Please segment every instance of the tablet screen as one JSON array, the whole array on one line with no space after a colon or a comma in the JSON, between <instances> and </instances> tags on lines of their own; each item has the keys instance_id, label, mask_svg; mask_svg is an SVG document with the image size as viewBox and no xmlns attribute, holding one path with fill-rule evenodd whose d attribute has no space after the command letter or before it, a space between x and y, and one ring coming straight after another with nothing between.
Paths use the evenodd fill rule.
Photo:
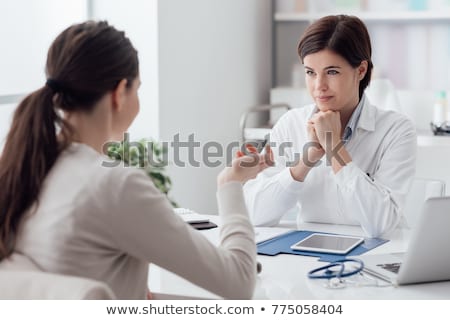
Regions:
<instances>
[{"instance_id":1,"label":"tablet screen","mask_svg":"<svg viewBox=\"0 0 450 320\"><path fill-rule=\"evenodd\" d=\"M314 233L302 240L291 246L291 249L305 251L321 252L326 253L346 254L365 240L361 237L346 236L342 235L335 235Z\"/></svg>"}]
</instances>

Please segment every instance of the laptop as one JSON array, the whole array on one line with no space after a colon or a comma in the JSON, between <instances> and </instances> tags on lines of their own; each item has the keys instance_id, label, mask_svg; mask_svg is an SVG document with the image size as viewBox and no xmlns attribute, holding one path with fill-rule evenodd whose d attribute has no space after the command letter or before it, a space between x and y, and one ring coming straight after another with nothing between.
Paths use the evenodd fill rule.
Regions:
<instances>
[{"instance_id":1,"label":"laptop","mask_svg":"<svg viewBox=\"0 0 450 320\"><path fill-rule=\"evenodd\" d=\"M364 271L368 274L396 285L441 281L450 280L450 197L441 197L439 198L430 198L426 200L411 235L408 247L407 252L403 253L381 254L363 256L357 257L365 263Z\"/></svg>"}]
</instances>

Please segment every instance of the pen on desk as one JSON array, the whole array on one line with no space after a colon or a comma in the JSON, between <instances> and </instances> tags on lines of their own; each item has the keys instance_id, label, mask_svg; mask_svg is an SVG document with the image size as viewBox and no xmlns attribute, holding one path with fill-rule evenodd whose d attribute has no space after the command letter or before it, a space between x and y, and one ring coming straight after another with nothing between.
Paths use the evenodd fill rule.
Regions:
<instances>
[{"instance_id":1,"label":"pen on desk","mask_svg":"<svg viewBox=\"0 0 450 320\"><path fill-rule=\"evenodd\" d=\"M362 274L366 276L369 275L369 276L378 280L381 280L385 282L389 285L397 286L394 283L387 278L379 274L378 273L366 268L363 268L362 273Z\"/></svg>"}]
</instances>

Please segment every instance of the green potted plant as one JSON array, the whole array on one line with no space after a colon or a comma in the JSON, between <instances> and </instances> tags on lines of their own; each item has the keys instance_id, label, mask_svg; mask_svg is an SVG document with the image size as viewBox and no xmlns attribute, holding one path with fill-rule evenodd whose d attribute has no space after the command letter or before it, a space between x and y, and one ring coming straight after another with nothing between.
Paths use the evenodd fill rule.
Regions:
<instances>
[{"instance_id":1,"label":"green potted plant","mask_svg":"<svg viewBox=\"0 0 450 320\"><path fill-rule=\"evenodd\" d=\"M114 160L119 160L123 162L126 167L130 166L139 168L145 171L150 178L158 189L167 196L173 207L178 207L177 203L168 196L168 194L172 187L172 181L166 172L167 160L167 153L168 151L166 146L152 139L142 139L138 141L132 142L129 141L129 135L125 134L123 142L109 143L106 150L107 156Z\"/></svg>"}]
</instances>

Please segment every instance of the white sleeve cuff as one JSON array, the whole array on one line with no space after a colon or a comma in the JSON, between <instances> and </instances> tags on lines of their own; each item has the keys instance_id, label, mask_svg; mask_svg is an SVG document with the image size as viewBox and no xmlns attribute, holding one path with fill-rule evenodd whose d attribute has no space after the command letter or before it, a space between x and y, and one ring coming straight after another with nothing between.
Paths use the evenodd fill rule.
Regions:
<instances>
[{"instance_id":1,"label":"white sleeve cuff","mask_svg":"<svg viewBox=\"0 0 450 320\"><path fill-rule=\"evenodd\" d=\"M233 215L243 215L248 216L247 208L246 207L243 192L243 188L241 183L236 181L236 182L232 181L224 184L219 187L217 191L217 196L219 213L222 217L222 221L223 220Z\"/></svg>"}]
</instances>

